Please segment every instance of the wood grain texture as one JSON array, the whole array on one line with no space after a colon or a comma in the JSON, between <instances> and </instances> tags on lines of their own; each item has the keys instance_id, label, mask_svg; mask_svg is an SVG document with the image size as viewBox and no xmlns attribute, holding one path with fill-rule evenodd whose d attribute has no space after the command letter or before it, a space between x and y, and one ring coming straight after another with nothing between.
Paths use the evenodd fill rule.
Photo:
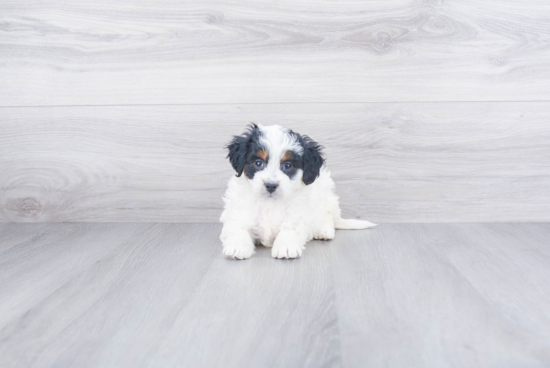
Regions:
<instances>
[{"instance_id":1,"label":"wood grain texture","mask_svg":"<svg viewBox=\"0 0 550 368\"><path fill-rule=\"evenodd\" d=\"M218 224L0 224L0 241L10 240L11 246L0 251L0 367L84 367L404 367L547 367L550 363L550 246L550 224L385 224L365 231L338 231L333 242L309 242L302 258L295 260L273 260L268 249L261 247L250 261L226 260L221 253Z\"/></svg>"},{"instance_id":2,"label":"wood grain texture","mask_svg":"<svg viewBox=\"0 0 550 368\"><path fill-rule=\"evenodd\" d=\"M304 102L332 102L548 100L550 95L550 17L550 4L546 1L445 1L441 0L339 1L247 1L233 2L225 0L190 1L165 0L127 1L36 1L2 0L0 4L0 106L243 103Z\"/></svg>"},{"instance_id":3,"label":"wood grain texture","mask_svg":"<svg viewBox=\"0 0 550 368\"><path fill-rule=\"evenodd\" d=\"M88 107L2 108L0 141L0 221L61 222L133 222L216 222L222 207L221 197L233 172L227 160L224 147L234 134L240 134L249 121L266 124L280 124L309 135L325 146L328 166L332 172L345 216L364 218L374 222L507 221L550 221L550 103L502 103L297 104Z\"/></svg>"},{"instance_id":4,"label":"wood grain texture","mask_svg":"<svg viewBox=\"0 0 550 368\"><path fill-rule=\"evenodd\" d=\"M1 266L0 335L0 365L4 367L44 367L48 366L113 367L123 363L131 367L146 354L152 343L170 329L175 319L191 298L195 289L215 258L220 254L216 228L196 225L141 224L52 224L34 241L20 244L9 253L0 253ZM32 224L16 224L19 230Z\"/></svg>"},{"instance_id":5,"label":"wood grain texture","mask_svg":"<svg viewBox=\"0 0 550 368\"><path fill-rule=\"evenodd\" d=\"M391 224L378 226L375 231L353 232L339 232L331 245L341 340L343 366L350 367L545 367L550 364L550 295L550 249L548 241L550 226L546 224Z\"/></svg>"},{"instance_id":6,"label":"wood grain texture","mask_svg":"<svg viewBox=\"0 0 550 368\"><path fill-rule=\"evenodd\" d=\"M218 238L220 229L219 225L160 224L142 225L130 224L78 225L52 224L48 228L51 233L66 234L74 245L70 247L54 238L47 245L41 240L17 246L22 255L14 257L0 275L2 294L1 307L16 309L19 313L11 315L0 312L0 362L2 367L44 367L48 366L95 367L199 367L300 367L337 366L339 348L329 247L325 244L312 245L309 258L296 261L274 261L267 249L261 249L250 262L239 262L223 258ZM38 296L34 291L38 286L33 281L39 277L46 286ZM60 277L53 279L48 269L65 264L57 273ZM101 245L102 251L89 244L90 237ZM96 257L84 257L89 252L95 252ZM41 268L35 267L35 260L40 260Z\"/></svg>"},{"instance_id":7,"label":"wood grain texture","mask_svg":"<svg viewBox=\"0 0 550 368\"><path fill-rule=\"evenodd\" d=\"M310 243L307 252L310 257L280 262L272 258L270 248L258 247L256 253L249 261L228 260L221 255L216 259L194 294L193 300L174 322L171 330L146 357L146 366L151 367L165 366L206 367L340 367L340 345L334 297L330 247L324 242ZM221 232L221 227L210 227Z\"/></svg>"}]
</instances>

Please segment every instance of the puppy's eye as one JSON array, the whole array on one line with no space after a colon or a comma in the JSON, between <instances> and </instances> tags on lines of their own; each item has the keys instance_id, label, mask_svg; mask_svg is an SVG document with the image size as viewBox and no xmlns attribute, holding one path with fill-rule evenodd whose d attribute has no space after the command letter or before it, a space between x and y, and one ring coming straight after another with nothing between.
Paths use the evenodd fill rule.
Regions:
<instances>
[{"instance_id":1,"label":"puppy's eye","mask_svg":"<svg viewBox=\"0 0 550 368\"><path fill-rule=\"evenodd\" d=\"M288 170L292 168L292 164L288 162L286 162L283 164L283 168L286 170Z\"/></svg>"},{"instance_id":2,"label":"puppy's eye","mask_svg":"<svg viewBox=\"0 0 550 368\"><path fill-rule=\"evenodd\" d=\"M261 160L256 160L255 163L256 166L260 168L262 168L264 166L264 162Z\"/></svg>"}]
</instances>

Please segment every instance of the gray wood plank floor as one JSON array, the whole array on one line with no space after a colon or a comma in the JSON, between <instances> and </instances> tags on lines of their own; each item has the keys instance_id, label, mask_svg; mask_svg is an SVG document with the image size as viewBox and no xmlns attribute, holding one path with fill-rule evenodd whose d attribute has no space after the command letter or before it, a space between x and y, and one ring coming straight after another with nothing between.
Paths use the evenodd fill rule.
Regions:
<instances>
[{"instance_id":1,"label":"gray wood plank floor","mask_svg":"<svg viewBox=\"0 0 550 368\"><path fill-rule=\"evenodd\" d=\"M262 247L250 261L236 261L223 258L217 237L221 227L215 224L64 224L0 224L0 366L7 367L356 367L548 367L550 357L550 224L511 223L493 224L384 224L366 231L339 231L334 242L310 242L301 260L272 260L268 250Z\"/></svg>"}]
</instances>

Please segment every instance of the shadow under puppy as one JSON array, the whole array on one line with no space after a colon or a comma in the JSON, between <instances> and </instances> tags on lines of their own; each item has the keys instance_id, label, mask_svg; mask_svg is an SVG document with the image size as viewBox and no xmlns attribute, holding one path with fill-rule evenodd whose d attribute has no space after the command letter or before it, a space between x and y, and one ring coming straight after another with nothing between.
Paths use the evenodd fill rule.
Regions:
<instances>
[{"instance_id":1,"label":"shadow under puppy","mask_svg":"<svg viewBox=\"0 0 550 368\"><path fill-rule=\"evenodd\" d=\"M223 245L223 252L226 256L239 259L251 258L257 243L272 248L272 256L276 258L295 258L301 256L307 242L313 239L334 239L336 229L365 229L376 225L369 222L351 219L342 219L334 183L325 165L320 145L307 136L298 134L289 129L277 125L269 126L251 124L244 134L234 137L228 148L229 152L228 157L237 174L230 179L224 197L225 207L220 219L224 226L220 238Z\"/></svg>"}]
</instances>

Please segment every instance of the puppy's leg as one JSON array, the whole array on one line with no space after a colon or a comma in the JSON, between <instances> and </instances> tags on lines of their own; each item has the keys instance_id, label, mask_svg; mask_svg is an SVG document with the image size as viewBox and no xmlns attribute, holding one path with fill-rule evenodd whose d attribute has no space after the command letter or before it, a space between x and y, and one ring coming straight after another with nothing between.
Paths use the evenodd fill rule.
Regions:
<instances>
[{"instance_id":1,"label":"puppy's leg","mask_svg":"<svg viewBox=\"0 0 550 368\"><path fill-rule=\"evenodd\" d=\"M276 234L269 228L268 229L264 229L264 233L263 233L261 238L260 241L262 245L269 248L273 247L273 246L275 239Z\"/></svg>"},{"instance_id":2,"label":"puppy's leg","mask_svg":"<svg viewBox=\"0 0 550 368\"><path fill-rule=\"evenodd\" d=\"M277 258L294 258L301 257L302 253L305 248L305 243L308 241L307 236L304 231L288 228L282 228L275 240L273 244L272 253L272 257Z\"/></svg>"},{"instance_id":3,"label":"puppy's leg","mask_svg":"<svg viewBox=\"0 0 550 368\"><path fill-rule=\"evenodd\" d=\"M223 246L223 254L228 257L239 259L249 259L254 253L255 247L254 242L249 232L243 227L235 223L228 222L224 224L220 238Z\"/></svg>"},{"instance_id":4,"label":"puppy's leg","mask_svg":"<svg viewBox=\"0 0 550 368\"><path fill-rule=\"evenodd\" d=\"M314 240L315 239L322 240L330 240L334 239L335 235L335 227L334 222L332 216L328 215L323 218L323 221L318 225L320 225L316 230L313 235Z\"/></svg>"}]
</instances>

